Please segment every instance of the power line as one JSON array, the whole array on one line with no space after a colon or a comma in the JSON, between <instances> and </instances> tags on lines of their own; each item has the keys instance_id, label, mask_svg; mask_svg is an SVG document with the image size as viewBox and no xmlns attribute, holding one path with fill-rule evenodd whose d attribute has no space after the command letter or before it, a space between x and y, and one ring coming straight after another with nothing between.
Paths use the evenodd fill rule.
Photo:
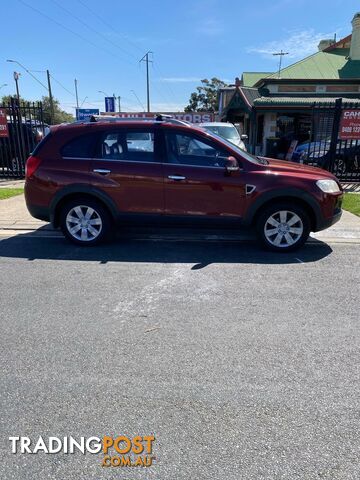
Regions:
<instances>
[{"instance_id":1,"label":"power line","mask_svg":"<svg viewBox=\"0 0 360 480\"><path fill-rule=\"evenodd\" d=\"M89 11L100 21L106 26L112 30L116 35L119 35L129 44L136 48L137 50L142 51L143 49L130 40L125 36L117 31L106 21L99 15L93 10L84 2L82 0L78 0L78 2L82 5Z\"/></svg>"},{"instance_id":2,"label":"power line","mask_svg":"<svg viewBox=\"0 0 360 480\"><path fill-rule=\"evenodd\" d=\"M55 0L51 0L53 3L63 10L74 19L75 19L80 23L93 32L99 36L104 39L112 45L121 50L121 51L135 59L137 58L131 53L130 53L123 48L118 45L110 39L90 25L85 22L80 18L64 7ZM123 59L124 61L129 62L129 60L127 59Z\"/></svg>"},{"instance_id":3,"label":"power line","mask_svg":"<svg viewBox=\"0 0 360 480\"><path fill-rule=\"evenodd\" d=\"M46 14L40 10L34 7L23 0L17 0L21 3L51 21L59 26L65 30L69 32L96 48L101 50L114 57L114 54L108 50L98 45L69 28L60 22L59 22Z\"/></svg>"},{"instance_id":4,"label":"power line","mask_svg":"<svg viewBox=\"0 0 360 480\"><path fill-rule=\"evenodd\" d=\"M53 80L62 88L74 97L76 96L73 92L68 89L60 82L57 79L56 80L52 74L50 75Z\"/></svg>"},{"instance_id":5,"label":"power line","mask_svg":"<svg viewBox=\"0 0 360 480\"><path fill-rule=\"evenodd\" d=\"M170 86L167 82L163 82L163 83L166 87L168 90L168 92L175 102L175 98L176 96L174 92ZM160 76L164 78L166 77L164 75L158 66L154 63L152 67L158 71Z\"/></svg>"}]
</instances>

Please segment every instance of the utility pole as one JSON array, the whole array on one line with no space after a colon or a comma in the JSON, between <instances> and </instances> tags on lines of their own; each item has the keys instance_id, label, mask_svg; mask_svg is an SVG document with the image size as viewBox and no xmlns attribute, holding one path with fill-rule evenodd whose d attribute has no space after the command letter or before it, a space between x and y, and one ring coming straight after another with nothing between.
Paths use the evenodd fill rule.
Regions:
<instances>
[{"instance_id":1,"label":"utility pole","mask_svg":"<svg viewBox=\"0 0 360 480\"><path fill-rule=\"evenodd\" d=\"M118 101L118 108L119 114L121 111L121 103L120 105L121 97L119 96L117 97Z\"/></svg>"},{"instance_id":2,"label":"utility pole","mask_svg":"<svg viewBox=\"0 0 360 480\"><path fill-rule=\"evenodd\" d=\"M14 74L13 74L16 86L16 93L18 102L18 106L20 106L20 98L18 82L20 75L21 74L15 71L14 70Z\"/></svg>"},{"instance_id":3,"label":"utility pole","mask_svg":"<svg viewBox=\"0 0 360 480\"><path fill-rule=\"evenodd\" d=\"M282 57L285 55L289 54L289 52L284 52L281 50L280 52L276 52L271 55L275 56L279 56L279 61L278 74L278 78L280 78L281 67L282 61Z\"/></svg>"},{"instance_id":4,"label":"utility pole","mask_svg":"<svg viewBox=\"0 0 360 480\"><path fill-rule=\"evenodd\" d=\"M54 121L54 105L51 87L50 74L49 70L47 68L46 73L47 73L48 89L49 93L50 109L50 123L52 124Z\"/></svg>"},{"instance_id":5,"label":"utility pole","mask_svg":"<svg viewBox=\"0 0 360 480\"><path fill-rule=\"evenodd\" d=\"M147 112L150 112L150 98L149 79L149 62L152 63L152 60L149 60L149 54L151 54L154 52L148 51L142 58L139 62L145 61L146 63L146 69L147 87Z\"/></svg>"},{"instance_id":6,"label":"utility pole","mask_svg":"<svg viewBox=\"0 0 360 480\"><path fill-rule=\"evenodd\" d=\"M79 108L78 93L77 84L77 80L76 77L74 81L75 87L76 101L77 109Z\"/></svg>"}]
</instances>

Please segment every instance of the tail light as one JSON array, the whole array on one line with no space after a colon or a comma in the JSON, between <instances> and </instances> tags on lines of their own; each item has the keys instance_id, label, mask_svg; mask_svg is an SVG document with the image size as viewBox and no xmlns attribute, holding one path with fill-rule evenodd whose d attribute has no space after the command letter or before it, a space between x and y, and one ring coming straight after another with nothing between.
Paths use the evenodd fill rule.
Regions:
<instances>
[{"instance_id":1,"label":"tail light","mask_svg":"<svg viewBox=\"0 0 360 480\"><path fill-rule=\"evenodd\" d=\"M25 173L26 178L30 178L35 172L39 166L41 162L41 159L38 157L34 156L30 156L27 160L26 162Z\"/></svg>"}]
</instances>

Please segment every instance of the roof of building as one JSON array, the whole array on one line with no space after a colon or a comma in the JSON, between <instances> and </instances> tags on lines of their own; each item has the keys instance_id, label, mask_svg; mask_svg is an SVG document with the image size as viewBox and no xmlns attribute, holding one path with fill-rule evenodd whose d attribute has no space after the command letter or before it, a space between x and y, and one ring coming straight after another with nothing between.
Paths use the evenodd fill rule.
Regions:
<instances>
[{"instance_id":1,"label":"roof of building","mask_svg":"<svg viewBox=\"0 0 360 480\"><path fill-rule=\"evenodd\" d=\"M253 87L258 81L271 75L272 75L272 72L243 72L242 77L242 82L243 86L248 87Z\"/></svg>"},{"instance_id":2,"label":"roof of building","mask_svg":"<svg viewBox=\"0 0 360 480\"><path fill-rule=\"evenodd\" d=\"M239 87L239 89L245 98L249 103L251 105L253 104L254 100L260 97L261 96L257 88L245 87Z\"/></svg>"},{"instance_id":3,"label":"roof of building","mask_svg":"<svg viewBox=\"0 0 360 480\"><path fill-rule=\"evenodd\" d=\"M348 59L349 52L349 48L330 48L332 49L317 52L287 67L283 68L280 72L280 79L292 79L336 80L343 79L360 78L360 61L357 61ZM278 73L274 73L267 77L268 80L279 78ZM259 80L256 86L260 86L263 82Z\"/></svg>"},{"instance_id":4,"label":"roof of building","mask_svg":"<svg viewBox=\"0 0 360 480\"><path fill-rule=\"evenodd\" d=\"M335 97L314 96L310 97L266 97L262 96L255 99L253 103L256 106L310 106L316 103L327 104L331 104L335 103L336 99ZM352 98L342 98L343 103L353 103L360 104L360 99Z\"/></svg>"}]
</instances>

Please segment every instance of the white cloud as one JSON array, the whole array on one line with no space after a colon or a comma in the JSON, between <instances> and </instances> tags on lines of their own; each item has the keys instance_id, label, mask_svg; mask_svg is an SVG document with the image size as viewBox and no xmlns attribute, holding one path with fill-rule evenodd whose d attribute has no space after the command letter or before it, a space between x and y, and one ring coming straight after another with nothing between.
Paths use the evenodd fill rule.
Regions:
<instances>
[{"instance_id":1,"label":"white cloud","mask_svg":"<svg viewBox=\"0 0 360 480\"><path fill-rule=\"evenodd\" d=\"M315 32L312 28L308 30L294 31L288 32L288 36L282 40L277 40L271 41L259 46L250 47L246 50L250 53L257 53L267 57L271 56L274 60L279 61L277 56L272 57L272 54L281 50L288 53L287 58L298 59L303 58L316 52L320 40L327 38L333 38L334 34L327 34Z\"/></svg>"}]
</instances>

